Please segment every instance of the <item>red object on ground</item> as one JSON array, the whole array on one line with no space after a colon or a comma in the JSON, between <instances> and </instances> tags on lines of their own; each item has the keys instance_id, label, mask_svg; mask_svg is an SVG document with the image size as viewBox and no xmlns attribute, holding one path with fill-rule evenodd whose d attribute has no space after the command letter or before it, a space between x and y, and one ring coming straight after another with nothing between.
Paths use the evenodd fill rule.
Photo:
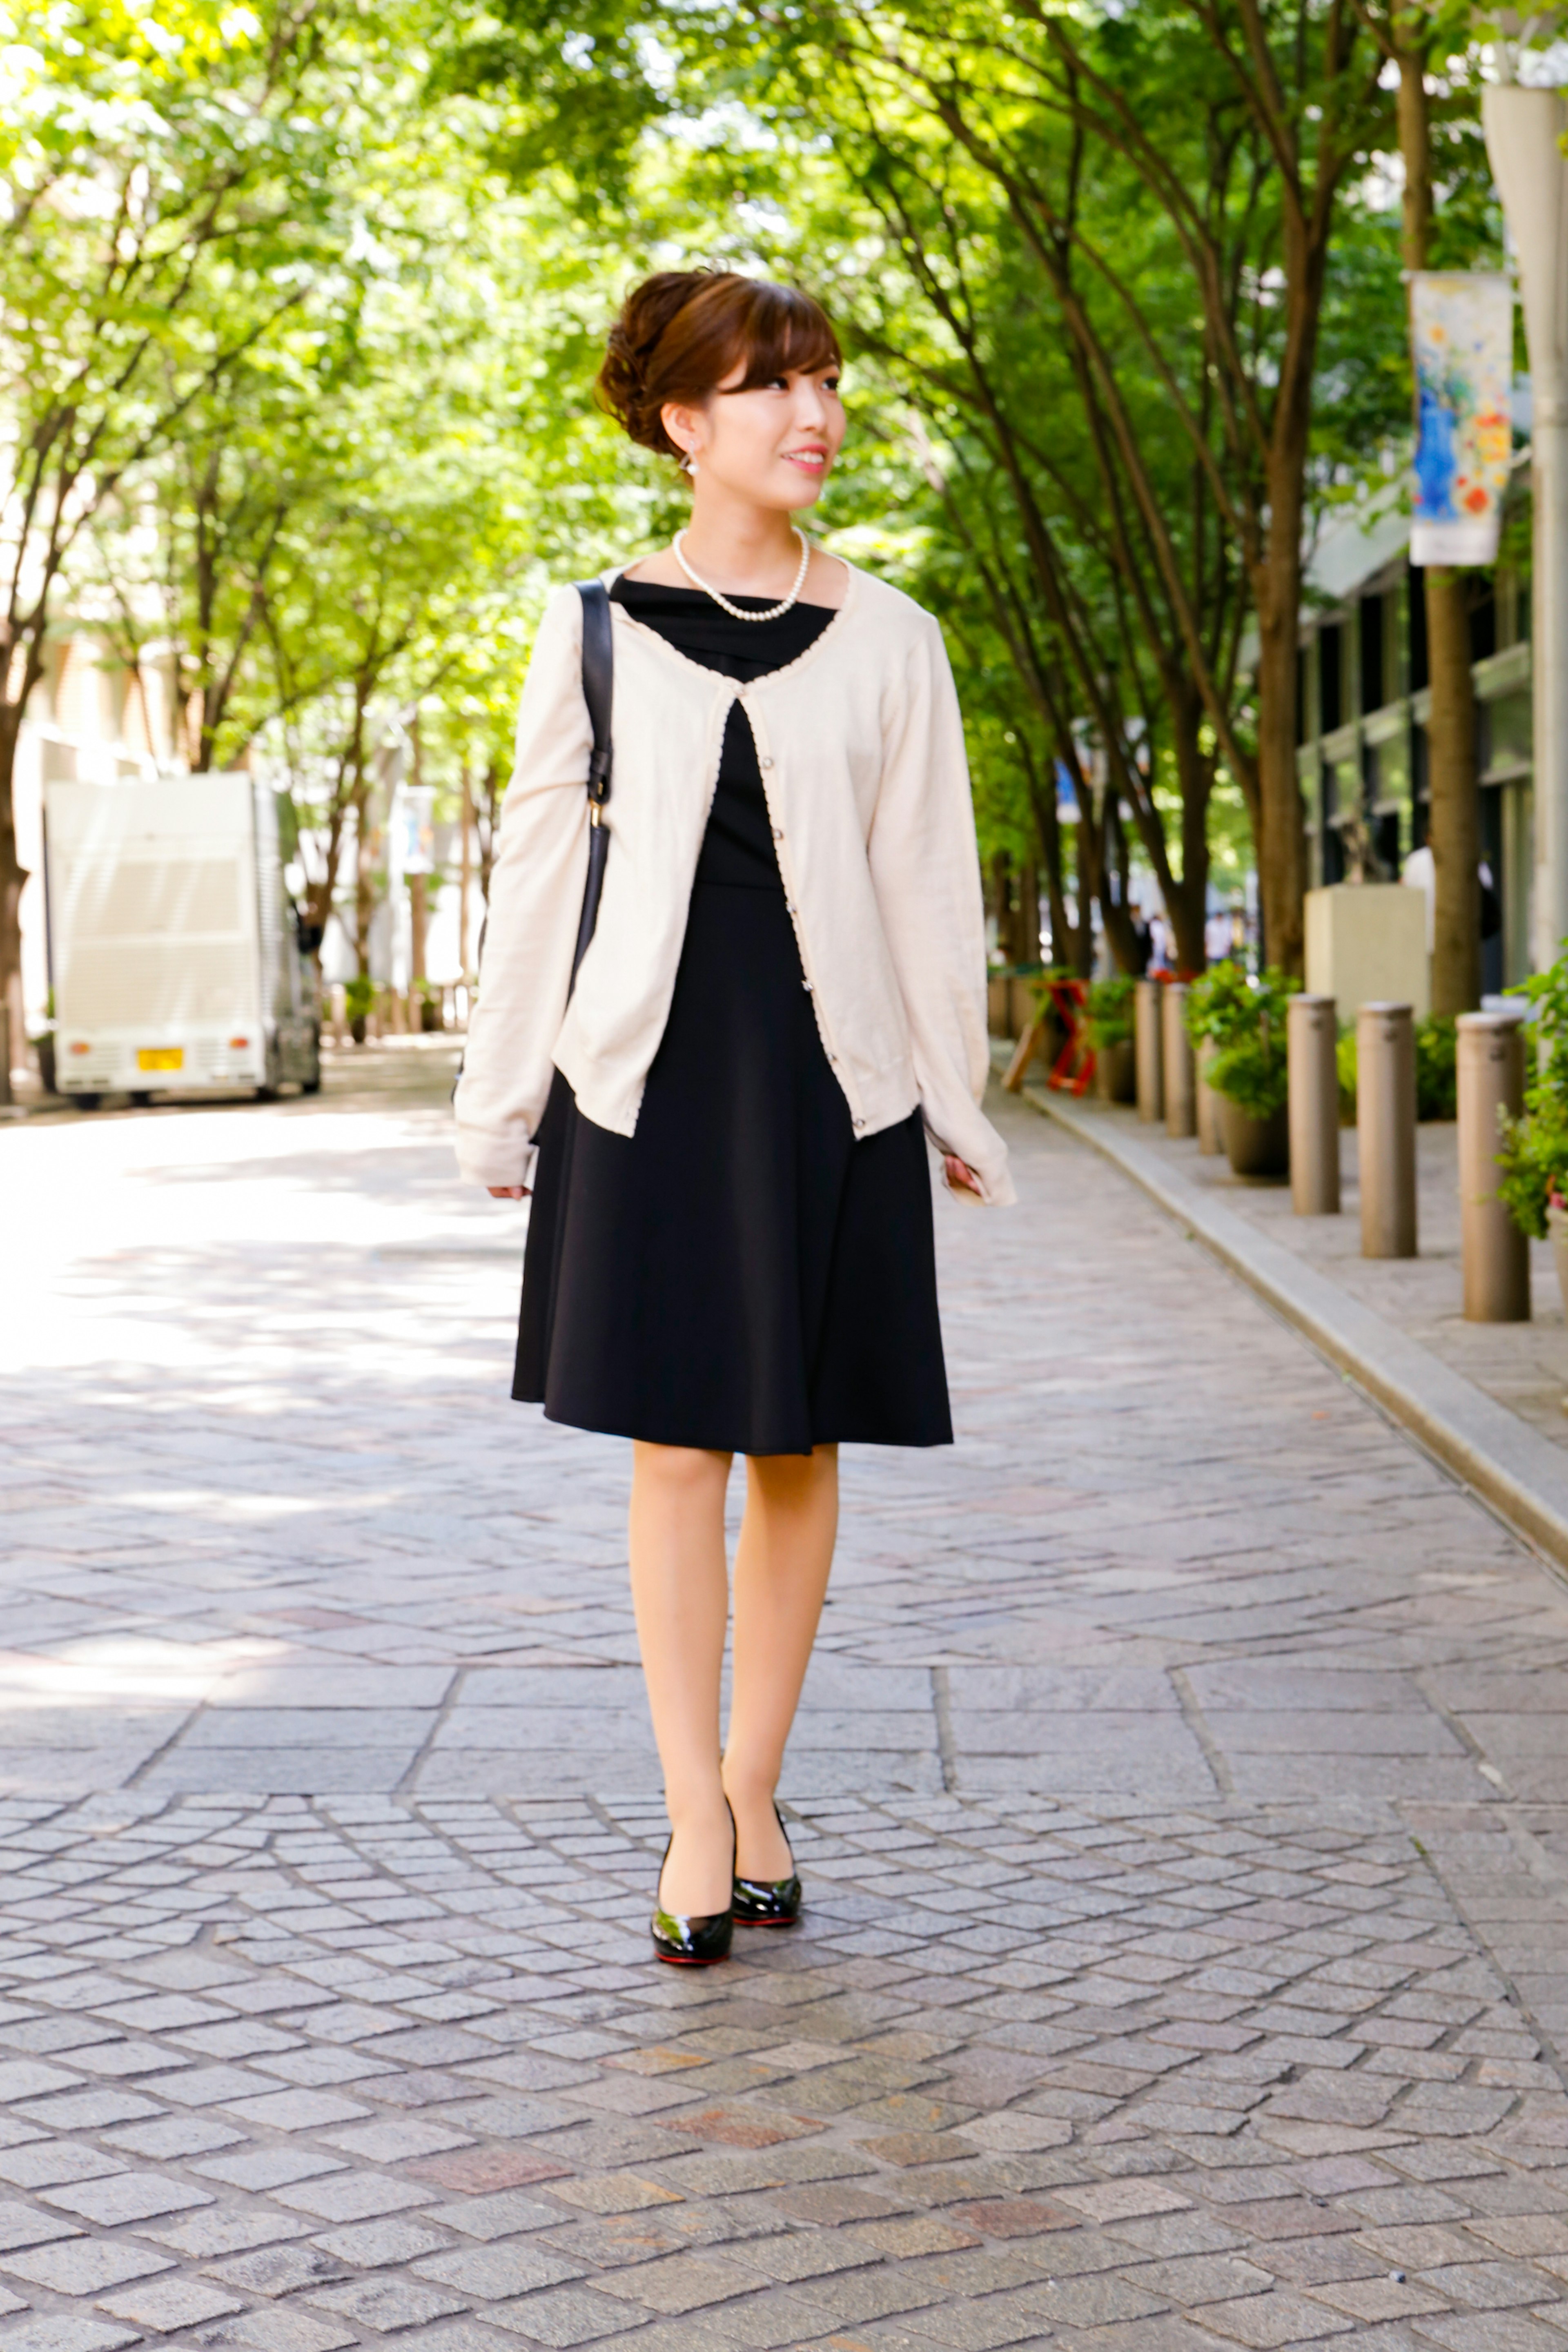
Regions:
<instances>
[{"instance_id":1,"label":"red object on ground","mask_svg":"<svg viewBox=\"0 0 1568 2352\"><path fill-rule=\"evenodd\" d=\"M1046 1081L1050 1088L1081 1097L1094 1080L1097 1055L1089 1042L1085 1009L1088 984L1079 978L1052 979L1047 984L1050 1001L1066 1031L1066 1042Z\"/></svg>"}]
</instances>

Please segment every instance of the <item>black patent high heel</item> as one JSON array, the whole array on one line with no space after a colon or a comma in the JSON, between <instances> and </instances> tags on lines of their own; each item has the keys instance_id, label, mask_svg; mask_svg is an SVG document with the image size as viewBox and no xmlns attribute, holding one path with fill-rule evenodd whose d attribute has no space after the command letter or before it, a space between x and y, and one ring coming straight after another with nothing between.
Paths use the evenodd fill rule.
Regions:
<instances>
[{"instance_id":1,"label":"black patent high heel","mask_svg":"<svg viewBox=\"0 0 1568 2352\"><path fill-rule=\"evenodd\" d=\"M656 1886L656 1904L649 1927L656 1958L672 1965L710 1966L729 1958L731 1946L733 1914L730 1909L716 1915L678 1915L666 1911L659 1903ZM738 1835L731 1811L732 1856L738 1850ZM673 1831L660 1865L660 1875L673 1841Z\"/></svg>"},{"instance_id":2,"label":"black patent high heel","mask_svg":"<svg viewBox=\"0 0 1568 2352\"><path fill-rule=\"evenodd\" d=\"M791 1927L799 1922L803 1906L803 1895L800 1878L793 1870L788 1877L770 1882L735 1877L732 1898L732 1919L738 1927ZM773 1809L787 1846L790 1843L776 1801Z\"/></svg>"}]
</instances>

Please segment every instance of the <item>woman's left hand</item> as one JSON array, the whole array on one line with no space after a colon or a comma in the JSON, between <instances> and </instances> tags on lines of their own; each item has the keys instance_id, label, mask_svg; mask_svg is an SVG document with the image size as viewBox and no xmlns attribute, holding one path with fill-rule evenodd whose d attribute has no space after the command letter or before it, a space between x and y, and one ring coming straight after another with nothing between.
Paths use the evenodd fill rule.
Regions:
<instances>
[{"instance_id":1,"label":"woman's left hand","mask_svg":"<svg viewBox=\"0 0 1568 2352\"><path fill-rule=\"evenodd\" d=\"M981 1192L980 1182L973 1171L956 1155L946 1154L943 1160L944 1178L949 1189L968 1191L979 1198Z\"/></svg>"}]
</instances>

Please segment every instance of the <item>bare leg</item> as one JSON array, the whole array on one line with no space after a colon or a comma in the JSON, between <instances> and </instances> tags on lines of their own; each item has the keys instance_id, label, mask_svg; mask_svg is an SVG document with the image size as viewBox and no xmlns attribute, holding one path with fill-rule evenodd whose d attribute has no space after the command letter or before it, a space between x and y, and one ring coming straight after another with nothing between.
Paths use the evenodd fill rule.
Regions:
<instances>
[{"instance_id":1,"label":"bare leg","mask_svg":"<svg viewBox=\"0 0 1568 2352\"><path fill-rule=\"evenodd\" d=\"M747 1505L735 1558L732 1696L722 1780L737 1822L739 1874L760 1879L781 1878L789 1869L788 1847L773 1811L773 1800L826 1590L837 1533L838 1499L837 1447L820 1445L811 1456L779 1455L749 1458Z\"/></svg>"},{"instance_id":2,"label":"bare leg","mask_svg":"<svg viewBox=\"0 0 1568 2352\"><path fill-rule=\"evenodd\" d=\"M633 1599L643 1665L674 1837L660 1885L664 1907L680 1916L708 1916L729 1910L731 1892L731 1832L720 1771L720 1688L728 1607L723 1505L731 1460L729 1454L636 1443L628 1541Z\"/></svg>"}]
</instances>

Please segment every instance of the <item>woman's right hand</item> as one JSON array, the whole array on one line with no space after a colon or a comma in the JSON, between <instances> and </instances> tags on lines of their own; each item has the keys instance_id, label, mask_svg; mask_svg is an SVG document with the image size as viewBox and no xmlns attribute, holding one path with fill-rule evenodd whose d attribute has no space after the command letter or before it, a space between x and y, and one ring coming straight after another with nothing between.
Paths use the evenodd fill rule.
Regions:
<instances>
[{"instance_id":1,"label":"woman's right hand","mask_svg":"<svg viewBox=\"0 0 1568 2352\"><path fill-rule=\"evenodd\" d=\"M490 1197L501 1200L520 1200L527 1196L529 1188L520 1185L505 1187L498 1187L492 1186L488 1188Z\"/></svg>"}]
</instances>

